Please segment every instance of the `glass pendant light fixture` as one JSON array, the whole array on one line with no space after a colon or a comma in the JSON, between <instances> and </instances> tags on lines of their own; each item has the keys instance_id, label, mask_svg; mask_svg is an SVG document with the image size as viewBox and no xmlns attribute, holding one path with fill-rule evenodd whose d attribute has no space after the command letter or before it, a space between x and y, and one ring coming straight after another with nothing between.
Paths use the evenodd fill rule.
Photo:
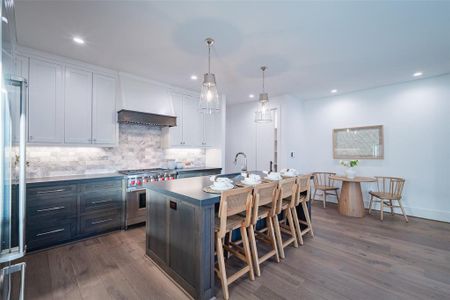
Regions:
<instances>
[{"instance_id":1,"label":"glass pendant light fixture","mask_svg":"<svg viewBox=\"0 0 450 300\"><path fill-rule=\"evenodd\" d=\"M219 97L216 85L215 75L212 72L211 74L210 65L211 48L214 43L214 39L210 38L206 38L205 41L207 45L208 49L208 73L204 74L204 78L202 86L199 104L199 108L202 113L207 113L211 114L220 111L220 104Z\"/></svg>"},{"instance_id":2,"label":"glass pendant light fixture","mask_svg":"<svg viewBox=\"0 0 450 300\"><path fill-rule=\"evenodd\" d=\"M259 102L257 111L255 113L255 122L258 123L265 123L272 122L272 112L268 106L269 99L268 97L268 93L265 92L265 70L267 69L266 65L261 67L262 73L262 93L260 93L259 98Z\"/></svg>"}]
</instances>

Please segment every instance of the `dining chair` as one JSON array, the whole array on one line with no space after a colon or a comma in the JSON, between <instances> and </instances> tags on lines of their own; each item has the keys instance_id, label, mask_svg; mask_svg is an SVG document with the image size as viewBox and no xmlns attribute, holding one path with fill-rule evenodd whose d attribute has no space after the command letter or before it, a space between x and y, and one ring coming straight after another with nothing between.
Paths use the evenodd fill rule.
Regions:
<instances>
[{"instance_id":1,"label":"dining chair","mask_svg":"<svg viewBox=\"0 0 450 300\"><path fill-rule=\"evenodd\" d=\"M383 221L384 206L389 207L393 216L394 214L394 208L396 207L400 208L405 219L408 223L408 218L403 207L402 202L402 196L403 188L405 183L405 179L396 177L391 177L375 176L376 180L377 191L368 191L371 197L369 207L369 214L371 214L372 206L373 202L380 202L380 220ZM394 205L392 201L397 201L399 205Z\"/></svg>"},{"instance_id":2,"label":"dining chair","mask_svg":"<svg viewBox=\"0 0 450 300\"><path fill-rule=\"evenodd\" d=\"M275 181L270 183L265 183L254 186L253 199L253 205L251 222L247 230L249 235L251 252L252 252L254 271L257 276L261 276L260 264L273 256L278 263L280 261L275 234L273 219L276 213L276 207L278 195L278 185ZM268 244L272 249L260 257L256 241L257 240ZM265 220L266 224L266 227L260 230L256 230L256 223L261 220Z\"/></svg>"},{"instance_id":3,"label":"dining chair","mask_svg":"<svg viewBox=\"0 0 450 300\"><path fill-rule=\"evenodd\" d=\"M296 177L297 190L296 197L295 206L292 210L292 212L295 224L298 239L300 244L303 245L303 236L309 232L310 232L312 237L314 237L314 234L310 217L307 205L310 199L310 179L311 175L309 173L308 175L304 175ZM299 219L297 209L301 209L305 217L305 221ZM301 225L305 225L306 227L305 229L301 230Z\"/></svg>"},{"instance_id":4,"label":"dining chair","mask_svg":"<svg viewBox=\"0 0 450 300\"><path fill-rule=\"evenodd\" d=\"M224 298L229 300L229 293L228 286L239 278L248 273L250 280L254 280L254 274L250 246L247 233L247 229L251 222L251 211L253 198L252 193L253 189L252 187L234 189L222 192L219 207L218 217L216 217L215 235L216 243L216 252L218 268L214 268L221 282ZM225 264L224 251L225 250L237 258L244 262L245 266L230 276L227 276ZM240 229L240 233L242 238L242 247L233 243L224 243L224 239L227 233L231 233L234 229Z\"/></svg>"},{"instance_id":5,"label":"dining chair","mask_svg":"<svg viewBox=\"0 0 450 300\"><path fill-rule=\"evenodd\" d=\"M313 200L319 200L321 199L316 199L316 194L319 190L322 194L323 207L325 208L326 206L326 201L327 195L334 195L339 203L338 189L340 188L334 185L334 181L330 178L331 176L336 175L336 173L328 172L315 172L313 173L314 179L313 178L314 185L314 189Z\"/></svg>"},{"instance_id":6,"label":"dining chair","mask_svg":"<svg viewBox=\"0 0 450 300\"><path fill-rule=\"evenodd\" d=\"M291 208L295 207L296 193L297 190L296 179L295 177L291 178L283 179L278 182L278 192L277 207L276 214L272 217L274 225L276 238L277 238L278 251L281 258L285 258L284 248L291 244L296 248L298 247L298 243L296 231ZM282 232L290 236L285 240L283 242ZM281 221L278 218L281 213L282 217L283 217Z\"/></svg>"}]
</instances>

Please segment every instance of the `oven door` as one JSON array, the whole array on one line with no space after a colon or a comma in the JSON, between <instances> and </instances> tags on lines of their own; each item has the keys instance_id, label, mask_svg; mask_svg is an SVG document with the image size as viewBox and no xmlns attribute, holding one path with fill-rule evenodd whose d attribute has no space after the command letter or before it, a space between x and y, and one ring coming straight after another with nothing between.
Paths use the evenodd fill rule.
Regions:
<instances>
[{"instance_id":1,"label":"oven door","mask_svg":"<svg viewBox=\"0 0 450 300\"><path fill-rule=\"evenodd\" d=\"M126 226L146 222L146 189L143 190L129 191L126 196L127 212L126 222Z\"/></svg>"}]
</instances>

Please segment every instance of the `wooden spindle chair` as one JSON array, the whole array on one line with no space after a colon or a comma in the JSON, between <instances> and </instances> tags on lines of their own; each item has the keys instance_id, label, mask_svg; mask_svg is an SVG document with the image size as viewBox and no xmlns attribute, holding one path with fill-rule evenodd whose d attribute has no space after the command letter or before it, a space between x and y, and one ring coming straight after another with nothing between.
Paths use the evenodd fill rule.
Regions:
<instances>
[{"instance_id":1,"label":"wooden spindle chair","mask_svg":"<svg viewBox=\"0 0 450 300\"><path fill-rule=\"evenodd\" d=\"M253 206L251 223L247 230L250 238L250 245L252 253L254 270L257 276L261 276L260 264L273 256L277 262L280 262L277 246L277 244L273 222L273 218L276 214L278 193L278 185L275 181L270 183L265 183L257 185L254 188ZM269 251L261 257L259 257L256 239L271 246L271 250ZM257 221L265 219L267 227L257 232L256 227Z\"/></svg>"},{"instance_id":2,"label":"wooden spindle chair","mask_svg":"<svg viewBox=\"0 0 450 300\"><path fill-rule=\"evenodd\" d=\"M383 221L384 206L389 207L393 216L394 214L394 207L400 208L405 219L408 223L408 219L402 204L402 196L403 188L405 183L405 179L396 177L390 177L376 176L377 187L377 191L368 191L371 196L369 207L369 214L371 214L372 206L373 202L380 202L380 220ZM393 201L397 201L399 205L393 205Z\"/></svg>"},{"instance_id":3,"label":"wooden spindle chair","mask_svg":"<svg viewBox=\"0 0 450 300\"><path fill-rule=\"evenodd\" d=\"M222 192L221 197L218 216L216 219L215 233L216 245L216 251L218 268L215 269L221 282L224 298L229 300L229 293L228 286L242 276L248 273L250 280L254 280L254 274L250 247L247 233L247 229L251 222L251 211L253 199L252 193L253 189L250 187L234 189ZM227 276L226 272L224 254L224 249L245 263L244 267L230 276ZM234 229L240 229L242 240L242 246L233 243L225 244L224 239L227 233L231 233Z\"/></svg>"},{"instance_id":4,"label":"wooden spindle chair","mask_svg":"<svg viewBox=\"0 0 450 300\"><path fill-rule=\"evenodd\" d=\"M277 242L279 255L281 258L285 258L284 248L293 243L295 248L298 248L298 243L296 231L291 208L295 207L296 194L297 188L296 181L296 177L292 178L284 179L278 182L278 192L277 209L276 214L273 218L273 220ZM282 232L286 234L290 237L287 240L283 241ZM283 215L283 220L279 221L278 217L279 213Z\"/></svg>"},{"instance_id":5,"label":"wooden spindle chair","mask_svg":"<svg viewBox=\"0 0 450 300\"><path fill-rule=\"evenodd\" d=\"M316 195L317 191L318 191L322 192L322 196L323 206L325 209L326 205L326 199L327 195L331 195L336 196L337 201L339 202L338 189L340 188L335 186L335 182L329 177L335 175L336 175L336 173L328 172L316 172L314 173L313 174L314 178L313 183L314 181L314 189L313 200L319 200L321 199L316 199Z\"/></svg>"},{"instance_id":6,"label":"wooden spindle chair","mask_svg":"<svg viewBox=\"0 0 450 300\"><path fill-rule=\"evenodd\" d=\"M310 179L311 175L307 175L299 176L296 179L297 186L297 190L295 206L292 210L293 217L295 222L297 235L299 241L302 246L303 244L303 236L309 232L311 233L312 237L314 237L313 229L307 205L310 197ZM297 212L297 208L301 208L305 217L305 221L299 219ZM300 224L307 226L304 230L301 230Z\"/></svg>"}]
</instances>

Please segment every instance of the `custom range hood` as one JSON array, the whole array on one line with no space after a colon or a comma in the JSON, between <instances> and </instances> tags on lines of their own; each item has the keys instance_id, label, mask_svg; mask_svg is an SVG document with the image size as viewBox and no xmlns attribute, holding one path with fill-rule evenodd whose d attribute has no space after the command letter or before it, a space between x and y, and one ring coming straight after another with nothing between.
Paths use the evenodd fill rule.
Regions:
<instances>
[{"instance_id":1,"label":"custom range hood","mask_svg":"<svg viewBox=\"0 0 450 300\"><path fill-rule=\"evenodd\" d=\"M176 117L174 116L161 115L152 113L148 113L135 111L122 109L122 110L118 111L118 123L127 124L151 125L155 126L168 127L172 127L177 126Z\"/></svg>"}]
</instances>

